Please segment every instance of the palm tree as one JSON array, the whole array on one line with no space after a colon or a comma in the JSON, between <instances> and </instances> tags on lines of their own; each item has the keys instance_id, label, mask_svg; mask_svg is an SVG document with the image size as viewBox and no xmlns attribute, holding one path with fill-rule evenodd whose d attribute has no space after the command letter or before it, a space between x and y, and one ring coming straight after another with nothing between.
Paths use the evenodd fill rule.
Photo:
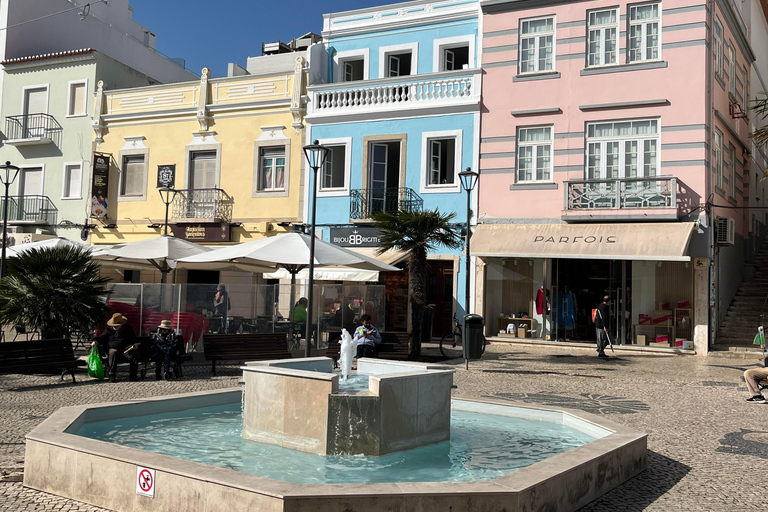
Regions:
<instances>
[{"instance_id":1,"label":"palm tree","mask_svg":"<svg viewBox=\"0 0 768 512\"><path fill-rule=\"evenodd\" d=\"M380 242L379 254L391 249L408 252L409 293L412 316L412 332L410 358L419 357L421 350L421 330L423 310L426 303L427 270L427 253L441 246L450 249L461 248L459 228L450 222L455 218L456 213L442 214L437 209L433 211L411 211L401 210L393 214L381 213L373 215L374 225L380 232L379 242Z\"/></svg>"},{"instance_id":2,"label":"palm tree","mask_svg":"<svg viewBox=\"0 0 768 512\"><path fill-rule=\"evenodd\" d=\"M60 247L56 248L31 249L7 261L8 273L0 282L0 325L18 325L32 331L39 331L43 338L66 337L71 330L89 331L106 314L107 306L103 298L106 293L105 285L109 280L99 276L100 265L92 260L88 251L77 247Z\"/></svg>"},{"instance_id":3,"label":"palm tree","mask_svg":"<svg viewBox=\"0 0 768 512\"><path fill-rule=\"evenodd\" d=\"M763 92L758 94L758 98L752 102L751 110L753 110L762 120L766 120L768 117L768 92ZM751 135L751 137L757 146L762 146L768 143L768 124L754 131Z\"/></svg>"}]
</instances>

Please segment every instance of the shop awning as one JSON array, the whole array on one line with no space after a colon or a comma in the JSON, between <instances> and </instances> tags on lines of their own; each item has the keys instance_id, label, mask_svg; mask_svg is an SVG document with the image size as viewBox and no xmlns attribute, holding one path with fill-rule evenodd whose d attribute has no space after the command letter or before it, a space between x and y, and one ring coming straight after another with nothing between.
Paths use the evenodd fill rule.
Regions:
<instances>
[{"instance_id":1,"label":"shop awning","mask_svg":"<svg viewBox=\"0 0 768 512\"><path fill-rule=\"evenodd\" d=\"M579 259L643 260L664 261L689 261L688 248L694 226L692 222L671 223L575 224L480 224L471 238L471 255L489 257L570 258Z\"/></svg>"},{"instance_id":2,"label":"shop awning","mask_svg":"<svg viewBox=\"0 0 768 512\"><path fill-rule=\"evenodd\" d=\"M315 280L324 281L351 281L360 282L377 281L379 277L379 272L353 269L339 267L335 268L315 268L314 275ZM403 252L390 250L380 255L376 254L376 248L353 248L352 250L361 254L378 260L389 265L393 265L405 258L407 254ZM264 278L269 279L291 279L290 273L284 269L280 269L270 273L264 273ZM302 280L308 279L308 270L306 269L299 272L296 276L297 279Z\"/></svg>"}]
</instances>

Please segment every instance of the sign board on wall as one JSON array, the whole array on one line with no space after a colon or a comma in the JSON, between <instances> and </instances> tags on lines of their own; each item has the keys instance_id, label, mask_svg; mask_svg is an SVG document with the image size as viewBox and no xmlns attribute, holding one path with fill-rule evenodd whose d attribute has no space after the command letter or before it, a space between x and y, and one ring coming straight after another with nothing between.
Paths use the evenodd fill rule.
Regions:
<instances>
[{"instance_id":1,"label":"sign board on wall","mask_svg":"<svg viewBox=\"0 0 768 512\"><path fill-rule=\"evenodd\" d=\"M175 184L175 177L176 167L175 163L170 165L158 165L157 188L173 188Z\"/></svg>"},{"instance_id":2,"label":"sign board on wall","mask_svg":"<svg viewBox=\"0 0 768 512\"><path fill-rule=\"evenodd\" d=\"M111 154L95 154L93 162L93 172L91 206L90 205L91 216L98 218L106 218L108 211L109 173Z\"/></svg>"},{"instance_id":3,"label":"sign board on wall","mask_svg":"<svg viewBox=\"0 0 768 512\"><path fill-rule=\"evenodd\" d=\"M330 242L341 247L378 247L380 233L376 228L370 227L355 227L351 228L330 228Z\"/></svg>"},{"instance_id":4,"label":"sign board on wall","mask_svg":"<svg viewBox=\"0 0 768 512\"><path fill-rule=\"evenodd\" d=\"M154 469L151 469L137 466L136 491L136 495L146 496L151 498L155 498L155 479L156 473Z\"/></svg>"},{"instance_id":5,"label":"sign board on wall","mask_svg":"<svg viewBox=\"0 0 768 512\"><path fill-rule=\"evenodd\" d=\"M173 236L194 242L226 242L230 241L231 232L230 225L225 221L220 223L178 223L169 226L172 231Z\"/></svg>"}]
</instances>

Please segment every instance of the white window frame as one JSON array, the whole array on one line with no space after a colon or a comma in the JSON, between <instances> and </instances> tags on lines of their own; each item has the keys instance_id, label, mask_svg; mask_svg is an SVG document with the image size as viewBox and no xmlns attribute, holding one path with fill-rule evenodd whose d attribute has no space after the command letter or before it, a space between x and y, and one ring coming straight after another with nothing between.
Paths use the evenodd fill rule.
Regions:
<instances>
[{"instance_id":1,"label":"white window frame","mask_svg":"<svg viewBox=\"0 0 768 512\"><path fill-rule=\"evenodd\" d=\"M50 107L50 85L46 83L47 84L43 84L24 86L22 89L22 94L21 103L22 107L21 114L25 116L27 105L26 106L27 97L26 91L34 89L46 89L46 110L44 113L48 114Z\"/></svg>"},{"instance_id":2,"label":"white window frame","mask_svg":"<svg viewBox=\"0 0 768 512\"><path fill-rule=\"evenodd\" d=\"M557 45L556 36L557 28L556 15L551 15L520 19L518 33L518 75L529 75L543 73L552 73L556 72L556 67ZM530 71L522 72L521 68L522 64L522 43L524 38L531 38L535 39L534 50L535 57L534 61L535 65L535 71ZM538 55L540 50L540 37L552 36L552 68L543 70L539 68L539 59ZM523 33L523 23L528 22L541 20L552 19L552 32L535 33L527 36Z\"/></svg>"},{"instance_id":3,"label":"white window frame","mask_svg":"<svg viewBox=\"0 0 768 512\"><path fill-rule=\"evenodd\" d=\"M722 79L724 71L723 68L723 47L724 47L722 22L716 17L714 27L714 49L713 47L715 63L715 74ZM719 35L718 32L718 27L719 29Z\"/></svg>"},{"instance_id":4,"label":"white window frame","mask_svg":"<svg viewBox=\"0 0 768 512\"><path fill-rule=\"evenodd\" d=\"M715 176L715 184L718 189L723 190L723 134L719 129L715 128L715 133L713 139L713 164Z\"/></svg>"},{"instance_id":5,"label":"white window frame","mask_svg":"<svg viewBox=\"0 0 768 512\"><path fill-rule=\"evenodd\" d=\"M76 80L68 82L68 96L66 110L67 108L66 116L67 118L82 117L87 116L88 110L88 82L87 78L82 80ZM72 106L73 96L73 86L76 85L81 85L81 83L84 87L84 107L82 113L70 113L70 107Z\"/></svg>"},{"instance_id":6,"label":"white window frame","mask_svg":"<svg viewBox=\"0 0 768 512\"><path fill-rule=\"evenodd\" d=\"M521 126L517 127L516 136L515 169L516 183L524 184L527 183L554 183L554 125L541 125ZM529 147L533 148L533 159L534 165L532 171L532 179L526 180L521 178L520 157L522 147ZM550 162L549 175L549 179L539 179L535 176L536 172L535 164L539 156L539 150L544 147L549 147ZM546 128L550 130L550 139L547 141L532 141L520 142L520 131L528 129L539 129Z\"/></svg>"},{"instance_id":7,"label":"white window frame","mask_svg":"<svg viewBox=\"0 0 768 512\"><path fill-rule=\"evenodd\" d=\"M584 179L606 180L644 178L653 178L661 176L661 119L653 118L614 119L588 122L585 128L585 148ZM656 132L649 134L634 134L601 136L589 137L589 130L591 125L610 123L641 122L647 121L656 122ZM646 177L644 170L646 164L644 141L655 141L656 164L655 174ZM626 176L626 143L637 142L637 149L636 176ZM599 177L589 177L589 164L590 148L591 144L600 144ZM607 150L608 144L618 144L617 166L618 170L617 176L607 177L607 170L608 154Z\"/></svg>"},{"instance_id":8,"label":"white window frame","mask_svg":"<svg viewBox=\"0 0 768 512\"><path fill-rule=\"evenodd\" d=\"M662 60L662 7L661 2L644 2L636 4L629 4L627 7L626 57L627 63L654 62ZM631 21L631 9L642 7L649 5L657 5L658 13L658 17L654 19ZM631 46L630 48L632 26L636 25L642 26L641 41L642 58L631 60ZM647 58L647 48L648 26L655 23L658 25L657 30L657 54L656 58Z\"/></svg>"},{"instance_id":9,"label":"white window frame","mask_svg":"<svg viewBox=\"0 0 768 512\"><path fill-rule=\"evenodd\" d=\"M46 172L46 163L41 163L39 164L33 164L19 165L19 173L16 182L16 196L19 197L22 195L23 178L23 174L25 170L32 169L41 169L42 174L41 177L42 183L41 192L40 196L45 196Z\"/></svg>"},{"instance_id":10,"label":"white window frame","mask_svg":"<svg viewBox=\"0 0 768 512\"><path fill-rule=\"evenodd\" d=\"M192 153L216 151L216 169L215 188L222 188L221 183L221 167L222 145L214 138L215 132L209 132L205 134L197 133L193 133L193 140L185 148L185 161L184 184L184 188L191 190L193 185L191 181L192 175L191 171L192 159Z\"/></svg>"},{"instance_id":11,"label":"white window frame","mask_svg":"<svg viewBox=\"0 0 768 512\"><path fill-rule=\"evenodd\" d=\"M474 34L467 35L451 37L447 38L435 39L433 43L433 71L435 73L444 71L445 62L444 55L444 51L468 45L468 68L472 69L476 67L475 53L476 39Z\"/></svg>"},{"instance_id":12,"label":"white window frame","mask_svg":"<svg viewBox=\"0 0 768 512\"><path fill-rule=\"evenodd\" d=\"M463 130L448 130L444 131L422 132L422 157L420 177L420 193L436 193L461 192L461 184L459 174L462 168L463 148ZM430 169L430 160L431 158L429 148L430 141L436 139L454 139L455 143L454 154L454 183L450 184L438 184L434 185L428 184Z\"/></svg>"},{"instance_id":13,"label":"white window frame","mask_svg":"<svg viewBox=\"0 0 768 512\"><path fill-rule=\"evenodd\" d=\"M254 141L253 175L252 176L252 198L267 198L288 197L290 193L291 181L291 158L292 150L291 139L284 135L285 126L261 126L262 134L259 138ZM284 147L285 157L285 167L284 188L277 190L259 190L259 176L261 165L261 150L270 148L271 147Z\"/></svg>"},{"instance_id":14,"label":"white window frame","mask_svg":"<svg viewBox=\"0 0 768 512\"><path fill-rule=\"evenodd\" d=\"M363 80L369 80L370 76L370 50L366 48L367 49L343 51L335 53L333 57L335 70L334 83L344 82L344 62L363 59Z\"/></svg>"},{"instance_id":15,"label":"white window frame","mask_svg":"<svg viewBox=\"0 0 768 512\"><path fill-rule=\"evenodd\" d=\"M729 193L729 197L734 198L736 197L735 176L735 148L733 144L729 142L728 147L728 165Z\"/></svg>"},{"instance_id":16,"label":"white window frame","mask_svg":"<svg viewBox=\"0 0 768 512\"><path fill-rule=\"evenodd\" d=\"M419 43L417 42L381 47L379 48L379 78L387 78L387 61L390 54L406 53L410 51L411 55L411 71L410 75L414 75L418 74L418 51Z\"/></svg>"},{"instance_id":17,"label":"white window frame","mask_svg":"<svg viewBox=\"0 0 768 512\"><path fill-rule=\"evenodd\" d=\"M289 149L285 144L279 144L281 145L261 146L259 150L257 168L258 169L256 178L257 182L257 191L261 193L270 194L283 193L287 191L287 181L289 173L287 153ZM283 184L282 188L277 188L273 186L269 188L259 188L259 179L261 175L263 155L264 151L273 150L277 148L282 148L283 170ZM273 183L277 172L275 172L272 177Z\"/></svg>"},{"instance_id":18,"label":"white window frame","mask_svg":"<svg viewBox=\"0 0 768 512\"><path fill-rule=\"evenodd\" d=\"M85 166L83 161L76 161L72 162L63 162L63 172L61 200L82 200L83 190L82 192L83 184L83 170ZM76 196L65 196L68 186L68 169L72 167L79 167L80 171L80 181L79 194Z\"/></svg>"},{"instance_id":19,"label":"white window frame","mask_svg":"<svg viewBox=\"0 0 768 512\"><path fill-rule=\"evenodd\" d=\"M318 197L348 197L350 192L351 168L352 157L351 153L352 145L352 137L347 138L333 138L319 139L320 144L326 146L345 146L344 177L344 186L333 188L322 188L321 184L322 180L319 176L323 171L321 168L318 173L318 178L320 182L317 188L317 193Z\"/></svg>"},{"instance_id":20,"label":"white window frame","mask_svg":"<svg viewBox=\"0 0 768 512\"><path fill-rule=\"evenodd\" d=\"M586 66L589 68L612 66L619 64L619 40L620 30L619 26L620 20L620 15L618 7L609 8L595 9L587 11L587 26L586 49ZM604 61L599 64L590 64L590 40L591 32L599 32L600 58ZM589 24L591 14L604 11L613 11L616 21L611 24L599 25L593 26ZM606 41L606 31L610 29L614 29L614 61L609 63L604 62Z\"/></svg>"},{"instance_id":21,"label":"white window frame","mask_svg":"<svg viewBox=\"0 0 768 512\"><path fill-rule=\"evenodd\" d=\"M119 150L118 157L118 162L119 168L117 194L119 202L147 201L147 190L149 170L149 148L144 144L145 136L124 137L125 145ZM138 195L121 195L122 187L124 160L126 156L134 156L143 154L144 158L145 167L143 176L144 180L143 192Z\"/></svg>"},{"instance_id":22,"label":"white window frame","mask_svg":"<svg viewBox=\"0 0 768 512\"><path fill-rule=\"evenodd\" d=\"M736 92L736 69L735 54L734 50L733 45L727 43L727 47L729 62L728 72L729 88L729 94L735 98Z\"/></svg>"}]
</instances>

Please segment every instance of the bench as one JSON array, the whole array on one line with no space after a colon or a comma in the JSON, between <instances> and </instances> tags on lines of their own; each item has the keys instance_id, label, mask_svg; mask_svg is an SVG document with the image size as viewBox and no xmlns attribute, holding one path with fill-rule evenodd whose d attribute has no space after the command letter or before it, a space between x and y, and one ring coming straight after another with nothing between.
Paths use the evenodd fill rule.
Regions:
<instances>
[{"instance_id":1,"label":"bench","mask_svg":"<svg viewBox=\"0 0 768 512\"><path fill-rule=\"evenodd\" d=\"M44 370L61 370L61 378L62 382L66 372L72 376L72 382L76 382L74 371L76 367L87 365L86 361L80 360L75 357L71 339L47 339L45 340L14 342L7 342L0 344L0 373L32 373Z\"/></svg>"},{"instance_id":2,"label":"bench","mask_svg":"<svg viewBox=\"0 0 768 512\"><path fill-rule=\"evenodd\" d=\"M286 359L291 357L291 353L288 351L286 333L276 333L230 334L203 334L204 358L212 362L212 373L216 376L216 361L232 361L243 362L255 360Z\"/></svg>"},{"instance_id":3,"label":"bench","mask_svg":"<svg viewBox=\"0 0 768 512\"><path fill-rule=\"evenodd\" d=\"M382 338L382 342L376 346L376 357L389 360L409 360L410 348L409 343L410 335L405 332L380 332ZM340 354L340 337L334 337L333 339L329 339L326 351L325 356L333 359L334 363L334 367L336 367Z\"/></svg>"}]
</instances>

